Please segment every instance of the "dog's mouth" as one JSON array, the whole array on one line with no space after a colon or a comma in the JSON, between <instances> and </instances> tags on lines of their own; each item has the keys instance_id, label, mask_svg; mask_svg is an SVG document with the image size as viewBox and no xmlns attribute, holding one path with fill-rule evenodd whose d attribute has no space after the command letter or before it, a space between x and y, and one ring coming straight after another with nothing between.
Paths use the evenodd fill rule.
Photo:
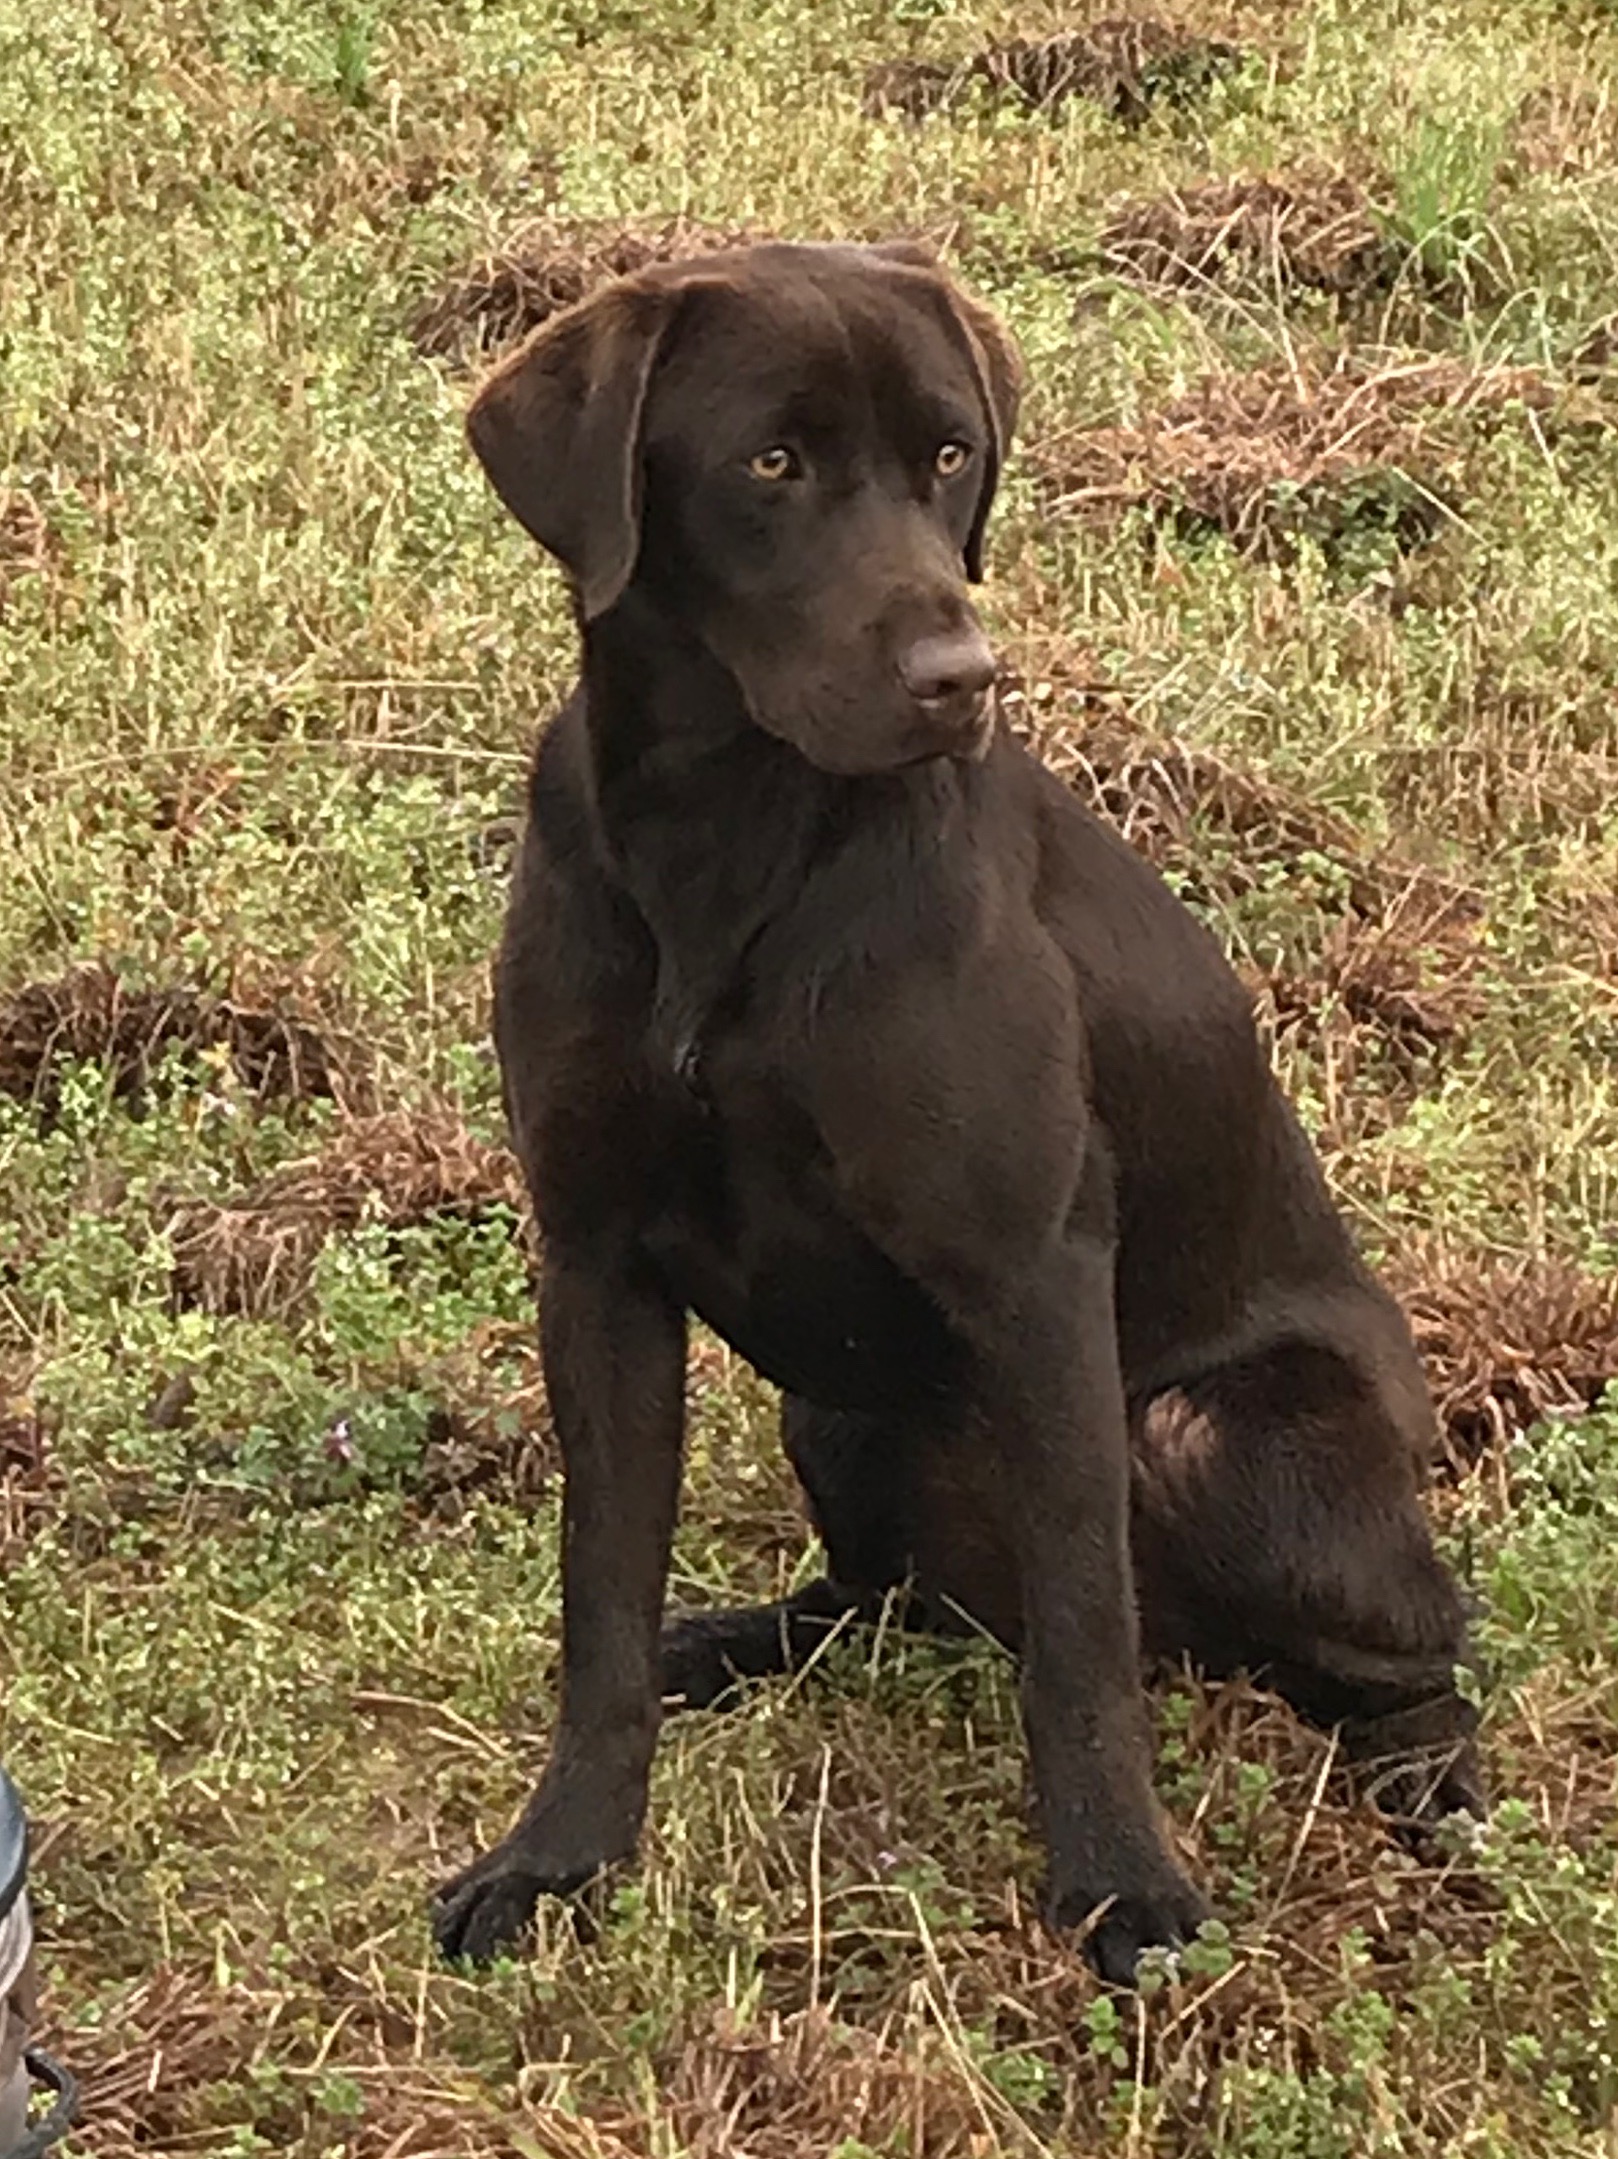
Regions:
<instances>
[{"instance_id":1,"label":"dog's mouth","mask_svg":"<svg viewBox=\"0 0 1618 2159\"><path fill-rule=\"evenodd\" d=\"M985 761L993 744L995 728L990 716L969 734L955 733L946 741L931 731L925 739L917 737L889 762L868 768L874 771L912 771L928 765L947 763L977 767Z\"/></svg>"},{"instance_id":2,"label":"dog's mouth","mask_svg":"<svg viewBox=\"0 0 1618 2159\"><path fill-rule=\"evenodd\" d=\"M996 705L992 692L986 689L968 698L915 699L912 706L920 722L915 732L924 738L906 762L917 763L940 757L971 764L981 763L987 755L995 733Z\"/></svg>"},{"instance_id":3,"label":"dog's mouth","mask_svg":"<svg viewBox=\"0 0 1618 2159\"><path fill-rule=\"evenodd\" d=\"M967 724L961 732L960 741L948 754L963 762L980 765L988 755L996 730L997 708L993 693L987 690L979 698Z\"/></svg>"}]
</instances>

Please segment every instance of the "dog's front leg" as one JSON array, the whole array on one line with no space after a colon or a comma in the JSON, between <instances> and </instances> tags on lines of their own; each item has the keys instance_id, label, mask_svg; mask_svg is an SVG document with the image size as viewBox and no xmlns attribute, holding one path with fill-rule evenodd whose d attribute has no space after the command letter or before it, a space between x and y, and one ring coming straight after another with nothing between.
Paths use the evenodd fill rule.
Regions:
<instances>
[{"instance_id":1,"label":"dog's front leg","mask_svg":"<svg viewBox=\"0 0 1618 2159\"><path fill-rule=\"evenodd\" d=\"M563 1662L560 1716L548 1768L508 1837L439 1892L434 1930L443 1952L484 1961L521 1931L542 1894L568 1895L633 1853L645 1811L648 1777L660 1720L660 1622L680 1472L685 1346L684 1316L628 1256L617 1262L548 1252L541 1290L541 1333L548 1394L564 1457Z\"/></svg>"},{"instance_id":2,"label":"dog's front leg","mask_svg":"<svg viewBox=\"0 0 1618 2159\"><path fill-rule=\"evenodd\" d=\"M1075 1239L1026 1286L1008 1289L983 1317L977 1352L981 1415L1000 1460L1021 1571L1024 1640L1023 1707L1035 1788L1049 1860L1049 1910L1056 1925L1075 1926L1096 1918L1086 1948L1104 1978L1126 1984L1142 1948L1179 1942L1195 1931L1205 1907L1165 1846L1153 1800L1128 1543L1128 1443L1114 1313L1112 1249L1101 1239Z\"/></svg>"}]
</instances>

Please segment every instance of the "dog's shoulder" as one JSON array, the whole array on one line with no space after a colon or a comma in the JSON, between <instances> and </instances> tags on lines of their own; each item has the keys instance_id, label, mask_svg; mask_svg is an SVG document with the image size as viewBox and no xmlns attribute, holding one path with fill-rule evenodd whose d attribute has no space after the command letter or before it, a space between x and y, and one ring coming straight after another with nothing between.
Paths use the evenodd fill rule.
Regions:
<instances>
[{"instance_id":1,"label":"dog's shoulder","mask_svg":"<svg viewBox=\"0 0 1618 2159\"><path fill-rule=\"evenodd\" d=\"M1017 744L1017 758L1006 774L1014 821L1030 829L1037 868L1037 902L1040 914L1074 956L1100 965L1113 955L1137 977L1166 964L1185 990L1200 980L1212 994L1239 985L1215 937L1153 863L1048 768Z\"/></svg>"},{"instance_id":2,"label":"dog's shoulder","mask_svg":"<svg viewBox=\"0 0 1618 2159\"><path fill-rule=\"evenodd\" d=\"M526 818L508 897L498 972L531 1006L609 1004L644 996L653 962L645 928L610 869L592 804L589 749L582 693L576 692L543 727L530 764Z\"/></svg>"},{"instance_id":3,"label":"dog's shoulder","mask_svg":"<svg viewBox=\"0 0 1618 2159\"><path fill-rule=\"evenodd\" d=\"M1023 835L1020 844L1034 865L1025 887L1040 933L1061 952L1072 975L1078 1011L1098 1077L1105 1075L1126 1090L1155 1091L1159 1075L1196 1069L1210 1089L1249 1101L1269 1083L1250 996L1213 933L1144 856L1030 754L1008 764L1002 815Z\"/></svg>"},{"instance_id":4,"label":"dog's shoulder","mask_svg":"<svg viewBox=\"0 0 1618 2159\"><path fill-rule=\"evenodd\" d=\"M589 819L589 762L585 699L580 685L541 727L529 764L527 787L529 819L542 835L560 840L577 835Z\"/></svg>"}]
</instances>

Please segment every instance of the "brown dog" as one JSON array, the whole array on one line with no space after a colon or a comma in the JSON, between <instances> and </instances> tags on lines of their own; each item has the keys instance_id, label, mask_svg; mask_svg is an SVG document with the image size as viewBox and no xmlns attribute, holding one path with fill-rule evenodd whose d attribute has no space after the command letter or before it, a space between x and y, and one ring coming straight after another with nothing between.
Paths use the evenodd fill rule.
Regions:
<instances>
[{"instance_id":1,"label":"brown dog","mask_svg":"<svg viewBox=\"0 0 1618 2159\"><path fill-rule=\"evenodd\" d=\"M966 597L1017 405L1018 363L1002 332L914 247L763 247L637 274L553 321L487 381L470 412L471 440L506 505L571 574L583 642L582 684L541 740L497 983L497 1030L511 1123L543 1230L542 1346L566 1473L562 1707L549 1769L511 1835L441 1893L436 1928L445 1951L484 1957L520 1930L541 1894L573 1891L635 1848L664 1694L698 1702L801 1658L838 1618L905 1584L920 1614L963 1611L1022 1652L1027 1730L1058 1924L1099 1916L1088 1946L1109 1977L1197 1926L1202 1903L1165 1845L1154 1809L1139 1673L1141 1649L1261 1672L1364 1759L1427 1757L1400 1787L1429 1813L1482 1803L1455 1665L1466 1656L1462 1613L1417 1505L1432 1419L1404 1322L1361 1265L1259 1045L1246 996L1208 935L1143 862L994 723L991 656ZM828 1551L830 1578L779 1606L659 1627L680 1472L686 1313L695 1311L785 1390L784 1437Z\"/></svg>"}]
</instances>

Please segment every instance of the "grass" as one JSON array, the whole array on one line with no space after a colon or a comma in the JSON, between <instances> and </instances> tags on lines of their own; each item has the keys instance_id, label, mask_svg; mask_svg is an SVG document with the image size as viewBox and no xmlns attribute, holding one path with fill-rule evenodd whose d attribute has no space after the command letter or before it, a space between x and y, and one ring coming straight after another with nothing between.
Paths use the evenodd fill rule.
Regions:
<instances>
[{"instance_id":1,"label":"grass","mask_svg":"<svg viewBox=\"0 0 1618 2159\"><path fill-rule=\"evenodd\" d=\"M839 0L469 0L0 4L0 1522L4 1757L30 1797L52 2038L91 2087L74 2151L372 2159L944 2159L985 2153L1267 2159L1618 2154L1618 1400L1618 944L1617 19L1593 0L1186 0L1164 34L1106 32L1063 74L1028 49L1094 27L1107 8ZM457 429L469 356L512 327L477 313L490 265L531 260L500 306L595 275L607 233L652 246L683 230L935 234L1023 340L1034 382L986 592L1017 724L1160 863L1243 966L1340 1197L1416 1313L1450 1438L1434 1510L1481 1607L1496 1818L1484 1849L1417 1865L1341 1789L1331 1744L1243 1688L1159 1690L1160 1787L1221 1924L1138 2000L1113 2000L1036 1923L1012 1679L995 1654L876 1635L729 1718L670 1727L642 1867L615 1890L593 1943L549 1912L533 1957L476 1980L434 1962L423 1911L430 1884L503 1824L543 1755L556 1639L555 1476L485 1024L486 973L528 742L572 666L561 594L471 467ZM674 1589L688 1603L772 1592L813 1567L760 1384L707 1339L692 1356L692 1458ZM871 71L908 64L960 91L917 119L870 96ZM1354 396L1391 387L1363 436Z\"/></svg>"}]
</instances>

